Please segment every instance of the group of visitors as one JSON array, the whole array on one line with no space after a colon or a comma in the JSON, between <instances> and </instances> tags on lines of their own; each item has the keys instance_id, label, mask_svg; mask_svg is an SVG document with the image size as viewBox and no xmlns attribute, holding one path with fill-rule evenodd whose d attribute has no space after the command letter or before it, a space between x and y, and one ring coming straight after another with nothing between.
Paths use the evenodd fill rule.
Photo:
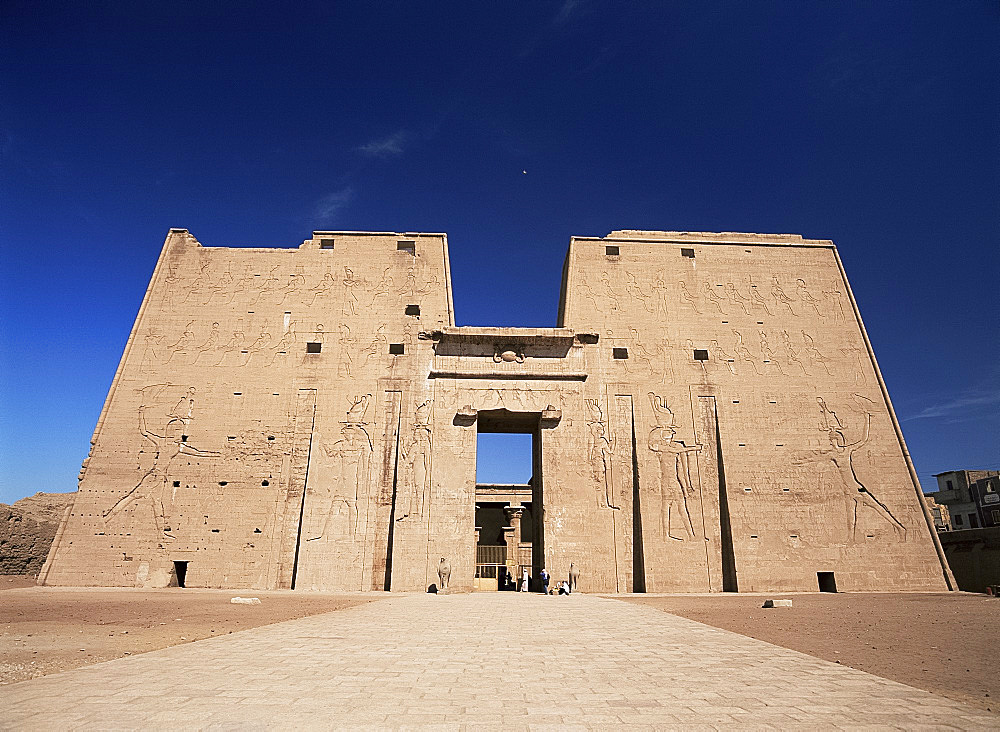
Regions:
<instances>
[{"instance_id":1,"label":"group of visitors","mask_svg":"<svg viewBox=\"0 0 1000 732\"><path fill-rule=\"evenodd\" d=\"M515 583L509 570L504 570L499 580L500 584L498 589L502 591L514 591L527 592L533 590L540 591L547 594L569 595L573 589L570 581L563 581L559 583L557 588L550 588L551 577L546 568L541 569L539 579L542 587L537 587L527 568L523 568L520 583ZM573 575L571 570L571 581Z\"/></svg>"}]
</instances>

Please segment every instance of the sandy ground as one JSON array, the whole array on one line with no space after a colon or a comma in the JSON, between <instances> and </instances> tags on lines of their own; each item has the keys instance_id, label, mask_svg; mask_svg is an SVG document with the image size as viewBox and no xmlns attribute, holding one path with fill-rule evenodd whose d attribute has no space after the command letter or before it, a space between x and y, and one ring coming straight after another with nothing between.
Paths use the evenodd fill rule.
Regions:
<instances>
[{"instance_id":1,"label":"sandy ground","mask_svg":"<svg viewBox=\"0 0 1000 732\"><path fill-rule=\"evenodd\" d=\"M618 597L835 662L991 710L1000 710L1000 674L995 670L1000 653L1000 599L964 593L920 594L772 594L793 599L793 608L762 609L763 595L687 595ZM381 599L382 593L335 594L186 589L149 590L35 587L33 578L0 576L0 685L94 663L277 622L335 610ZM233 605L230 597L260 597L261 605Z\"/></svg>"},{"instance_id":2,"label":"sandy ground","mask_svg":"<svg viewBox=\"0 0 1000 732\"><path fill-rule=\"evenodd\" d=\"M969 593L913 594L816 594L781 595L633 596L622 599L655 607L661 610L890 679L993 711L1000 710L1000 632L1000 599ZM793 608L762 609L765 597L793 599Z\"/></svg>"},{"instance_id":3,"label":"sandy ground","mask_svg":"<svg viewBox=\"0 0 1000 732\"><path fill-rule=\"evenodd\" d=\"M382 593L334 594L186 589L145 590L35 587L33 578L0 576L0 622L0 684L7 684L86 665L305 616L332 611L381 599ZM261 605L238 605L229 603L233 596L261 598Z\"/></svg>"}]
</instances>

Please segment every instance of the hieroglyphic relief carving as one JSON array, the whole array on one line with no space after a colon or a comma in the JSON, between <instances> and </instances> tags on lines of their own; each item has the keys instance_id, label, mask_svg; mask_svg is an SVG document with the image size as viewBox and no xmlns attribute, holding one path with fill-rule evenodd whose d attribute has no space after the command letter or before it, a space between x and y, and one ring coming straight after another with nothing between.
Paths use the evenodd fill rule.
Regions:
<instances>
[{"instance_id":1,"label":"hieroglyphic relief carving","mask_svg":"<svg viewBox=\"0 0 1000 732\"><path fill-rule=\"evenodd\" d=\"M615 505L612 469L612 463L615 447L615 437L608 432L607 423L600 405L598 399L584 399L590 413L590 418L587 423L590 429L592 440L590 454L590 461L594 474L598 508L620 510L619 506Z\"/></svg>"},{"instance_id":2,"label":"hieroglyphic relief carving","mask_svg":"<svg viewBox=\"0 0 1000 732\"><path fill-rule=\"evenodd\" d=\"M244 348L246 337L243 327L243 318L238 319L236 330L235 328L230 339L221 349L221 355L214 366L220 366L230 353L239 355ZM243 362L242 357L237 362Z\"/></svg>"},{"instance_id":3,"label":"hieroglyphic relief carving","mask_svg":"<svg viewBox=\"0 0 1000 732\"><path fill-rule=\"evenodd\" d=\"M757 367L756 360L745 345L742 334L737 330L733 329L732 331L736 339L734 347L734 351L738 359L744 362L749 363L754 373L758 375L761 373Z\"/></svg>"},{"instance_id":4,"label":"hieroglyphic relief carving","mask_svg":"<svg viewBox=\"0 0 1000 732\"><path fill-rule=\"evenodd\" d=\"M854 380L856 385L866 385L867 381L866 370L870 363L864 352L856 347L840 349L841 353L851 359L855 368L855 373Z\"/></svg>"},{"instance_id":5,"label":"hieroglyphic relief carving","mask_svg":"<svg viewBox=\"0 0 1000 732\"><path fill-rule=\"evenodd\" d=\"M222 452L199 449L190 443L188 434L193 417L195 388L190 386L163 418L161 426L149 425L146 414L151 407L155 408L162 395L171 388L172 384L151 384L136 390L139 402L138 413L138 428L141 438L137 461L141 475L136 484L103 513L106 523L133 503L143 504L148 501L159 537L171 537L171 507L176 496L176 488L171 483L171 473L177 469L176 461L180 458L218 458Z\"/></svg>"},{"instance_id":6,"label":"hieroglyphic relief carving","mask_svg":"<svg viewBox=\"0 0 1000 732\"><path fill-rule=\"evenodd\" d=\"M170 362L174 356L180 353L186 353L188 349L192 347L195 336L194 329L194 320L188 322L180 338L175 343L171 344L167 347L171 352L167 359L166 363Z\"/></svg>"},{"instance_id":7,"label":"hieroglyphic relief carving","mask_svg":"<svg viewBox=\"0 0 1000 732\"><path fill-rule=\"evenodd\" d=\"M495 344L494 349L494 353L492 359L495 363L508 362L524 363L526 359L523 349L518 345Z\"/></svg>"},{"instance_id":8,"label":"hieroglyphic relief carving","mask_svg":"<svg viewBox=\"0 0 1000 732\"><path fill-rule=\"evenodd\" d=\"M359 302L358 293L363 287L363 283L361 279L357 278L351 268L345 267L345 273L344 277L341 281L345 288L345 298L343 308L343 315L358 315L359 309Z\"/></svg>"},{"instance_id":9,"label":"hieroglyphic relief carving","mask_svg":"<svg viewBox=\"0 0 1000 732\"><path fill-rule=\"evenodd\" d=\"M261 329L256 338L244 349L247 352L239 365L244 366L253 359L254 355L268 349L271 341L272 337L266 326L262 324Z\"/></svg>"},{"instance_id":10,"label":"hieroglyphic relief carving","mask_svg":"<svg viewBox=\"0 0 1000 732\"><path fill-rule=\"evenodd\" d=\"M772 275L772 279L771 294L775 301L778 311L783 305L791 315L796 315L790 304L795 300L790 297L784 292L776 275Z\"/></svg>"},{"instance_id":11,"label":"hieroglyphic relief carving","mask_svg":"<svg viewBox=\"0 0 1000 732\"><path fill-rule=\"evenodd\" d=\"M273 355L268 363L269 366L274 364L279 357L283 357L294 350L296 340L295 321L290 321L284 333L275 346Z\"/></svg>"},{"instance_id":12,"label":"hieroglyphic relief carving","mask_svg":"<svg viewBox=\"0 0 1000 732\"><path fill-rule=\"evenodd\" d=\"M331 295L336 285L336 280L329 268L324 274L321 280L308 291L313 295L308 306L314 305L317 299L321 297L327 297Z\"/></svg>"},{"instance_id":13,"label":"hieroglyphic relief carving","mask_svg":"<svg viewBox=\"0 0 1000 732\"><path fill-rule=\"evenodd\" d=\"M367 426L366 415L371 398L370 394L355 396L342 423L340 439L331 444L324 444L320 438L320 445L324 453L336 466L332 483L324 486L320 514L324 518L320 530L306 540L312 541L327 537L333 521L340 516L347 516L347 534L353 536L357 533L359 516L358 504L365 499L361 494L369 489L369 474L373 444Z\"/></svg>"},{"instance_id":14,"label":"hieroglyphic relief carving","mask_svg":"<svg viewBox=\"0 0 1000 732\"><path fill-rule=\"evenodd\" d=\"M833 375L828 365L829 360L816 346L812 336L803 330L801 333L803 337L804 347L805 353L813 364L819 364L825 370L828 375Z\"/></svg>"},{"instance_id":15,"label":"hieroglyphic relief carving","mask_svg":"<svg viewBox=\"0 0 1000 732\"><path fill-rule=\"evenodd\" d=\"M799 301L803 303L807 307L811 307L817 316L824 317L819 307L820 301L813 296L809 291L804 280L800 278L797 279L796 294Z\"/></svg>"},{"instance_id":16,"label":"hieroglyphic relief carving","mask_svg":"<svg viewBox=\"0 0 1000 732\"><path fill-rule=\"evenodd\" d=\"M432 431L430 423L430 410L433 400L427 399L415 408L413 431L410 442L401 452L401 458L404 468L403 484L406 497L401 502L403 511L397 520L423 516L431 483L432 457Z\"/></svg>"},{"instance_id":17,"label":"hieroglyphic relief carving","mask_svg":"<svg viewBox=\"0 0 1000 732\"><path fill-rule=\"evenodd\" d=\"M220 322L213 322L208 336L204 342L195 349L195 357L192 363L197 363L200 358L205 354L212 354L218 347L221 336L220 331Z\"/></svg>"},{"instance_id":18,"label":"hieroglyphic relief carving","mask_svg":"<svg viewBox=\"0 0 1000 732\"><path fill-rule=\"evenodd\" d=\"M306 287L306 280L302 265L296 265L295 271L290 276L290 280L284 289L284 293L279 303L283 303L290 298L295 299Z\"/></svg>"},{"instance_id":19,"label":"hieroglyphic relief carving","mask_svg":"<svg viewBox=\"0 0 1000 732\"><path fill-rule=\"evenodd\" d=\"M144 349L140 361L139 372L143 373L152 368L154 364L158 364L162 357L164 348L163 345L164 335L154 328L144 336Z\"/></svg>"},{"instance_id":20,"label":"hieroglyphic relief carving","mask_svg":"<svg viewBox=\"0 0 1000 732\"><path fill-rule=\"evenodd\" d=\"M772 365L783 375L785 374L772 349L769 344L767 334L764 330L759 330L760 348L764 365Z\"/></svg>"},{"instance_id":21,"label":"hieroglyphic relief carving","mask_svg":"<svg viewBox=\"0 0 1000 732\"><path fill-rule=\"evenodd\" d=\"M710 356L718 363L725 365L733 376L736 374L735 363L735 358L731 355L724 351L717 340L714 339L710 341Z\"/></svg>"},{"instance_id":22,"label":"hieroglyphic relief carving","mask_svg":"<svg viewBox=\"0 0 1000 732\"><path fill-rule=\"evenodd\" d=\"M650 391L649 396L656 426L651 430L648 441L648 449L657 454L660 472L659 491L659 527L661 536L681 541L694 538L695 534L688 499L696 495L691 478L689 453L702 451L702 444L688 446L682 441L676 439L676 420L673 412L662 397ZM678 522L684 536L677 536L672 532Z\"/></svg>"},{"instance_id":23,"label":"hieroglyphic relief carving","mask_svg":"<svg viewBox=\"0 0 1000 732\"><path fill-rule=\"evenodd\" d=\"M846 313L843 300L843 294L837 285L834 285L833 289L829 291L825 290L821 293L826 297L833 301L832 309L835 321L842 322L846 320Z\"/></svg>"},{"instance_id":24,"label":"hieroglyphic relief carving","mask_svg":"<svg viewBox=\"0 0 1000 732\"><path fill-rule=\"evenodd\" d=\"M684 304L690 307L697 313L701 313L696 296L689 291L686 282L679 279L678 284L680 301Z\"/></svg>"},{"instance_id":25,"label":"hieroglyphic relief carving","mask_svg":"<svg viewBox=\"0 0 1000 732\"><path fill-rule=\"evenodd\" d=\"M798 350L793 344L787 330L782 330L781 335L782 342L789 364L796 364L802 371L804 375L811 375L798 355Z\"/></svg>"},{"instance_id":26,"label":"hieroglyphic relief carving","mask_svg":"<svg viewBox=\"0 0 1000 732\"><path fill-rule=\"evenodd\" d=\"M388 298L393 288L393 279L389 273L392 268L386 267L384 271L380 282L376 287L370 304L372 308L375 308L380 297Z\"/></svg>"},{"instance_id":27,"label":"hieroglyphic relief carving","mask_svg":"<svg viewBox=\"0 0 1000 732\"><path fill-rule=\"evenodd\" d=\"M353 359L351 354L357 343L357 339L352 336L350 327L344 323L340 323L338 327L340 331L339 341L340 345L338 363L337 367L338 371L338 376L342 378L351 378Z\"/></svg>"},{"instance_id":28,"label":"hieroglyphic relief carving","mask_svg":"<svg viewBox=\"0 0 1000 732\"><path fill-rule=\"evenodd\" d=\"M281 285L281 279L274 273L278 269L278 265L274 265L270 270L266 279L258 285L254 285L256 291L249 301L251 305L255 305L263 297L265 301L269 300L272 293L278 290Z\"/></svg>"},{"instance_id":29,"label":"hieroglyphic relief carving","mask_svg":"<svg viewBox=\"0 0 1000 732\"><path fill-rule=\"evenodd\" d=\"M742 310L746 315L750 315L750 310L748 306L749 300L740 293L732 282L727 282L725 285L726 292L730 301Z\"/></svg>"},{"instance_id":30,"label":"hieroglyphic relief carving","mask_svg":"<svg viewBox=\"0 0 1000 732\"><path fill-rule=\"evenodd\" d=\"M649 302L651 295L644 292L638 282L635 276L630 272L626 272L627 282L625 288L626 293L635 301L642 305L643 309L651 313L656 312L656 305L654 301L652 309L650 309Z\"/></svg>"},{"instance_id":31,"label":"hieroglyphic relief carving","mask_svg":"<svg viewBox=\"0 0 1000 732\"><path fill-rule=\"evenodd\" d=\"M752 276L750 276L748 289L751 302L753 306L762 308L768 316L772 316L773 314L769 308L765 299L754 282Z\"/></svg>"},{"instance_id":32,"label":"hieroglyphic relief carving","mask_svg":"<svg viewBox=\"0 0 1000 732\"><path fill-rule=\"evenodd\" d=\"M821 416L820 430L826 434L828 446L801 454L792 460L792 464L799 466L824 462L832 463L845 500L847 525L847 543L857 544L858 509L865 506L869 507L893 529L899 541L905 541L907 529L893 514L887 506L874 495L859 475L861 461L859 453L869 442L871 434L872 409L875 403L863 395L855 393L854 397L860 409L864 414L864 426L860 435L852 441L847 436L848 429L835 411L829 408L823 397L816 397Z\"/></svg>"},{"instance_id":33,"label":"hieroglyphic relief carving","mask_svg":"<svg viewBox=\"0 0 1000 732\"><path fill-rule=\"evenodd\" d=\"M704 283L704 294L705 298L709 304L715 306L719 313L724 315L726 312L722 305L723 299L716 291L715 287L709 282Z\"/></svg>"},{"instance_id":34,"label":"hieroglyphic relief carving","mask_svg":"<svg viewBox=\"0 0 1000 732\"><path fill-rule=\"evenodd\" d=\"M374 337L370 345L359 354L363 359L360 366L363 370L370 365L377 365L381 357L388 352L388 341L385 335L386 324L382 323L377 329Z\"/></svg>"},{"instance_id":35,"label":"hieroglyphic relief carving","mask_svg":"<svg viewBox=\"0 0 1000 732\"><path fill-rule=\"evenodd\" d=\"M614 288L607 272L603 272L601 276L601 283L603 294L606 299L607 305L611 313L616 313L620 311L620 295Z\"/></svg>"}]
</instances>

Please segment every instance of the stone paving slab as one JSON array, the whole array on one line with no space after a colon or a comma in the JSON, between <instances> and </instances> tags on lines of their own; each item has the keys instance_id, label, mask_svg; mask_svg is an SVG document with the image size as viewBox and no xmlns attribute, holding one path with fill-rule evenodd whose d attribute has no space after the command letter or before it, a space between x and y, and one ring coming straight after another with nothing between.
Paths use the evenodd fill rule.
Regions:
<instances>
[{"instance_id":1,"label":"stone paving slab","mask_svg":"<svg viewBox=\"0 0 1000 732\"><path fill-rule=\"evenodd\" d=\"M244 631L0 687L0 728L15 730L218 729L442 728L585 729L630 726L669 728L804 728L1000 729L1000 717L905 685L642 606L593 596L550 597L517 593L485 593L468 595L401 595L361 606Z\"/></svg>"}]
</instances>

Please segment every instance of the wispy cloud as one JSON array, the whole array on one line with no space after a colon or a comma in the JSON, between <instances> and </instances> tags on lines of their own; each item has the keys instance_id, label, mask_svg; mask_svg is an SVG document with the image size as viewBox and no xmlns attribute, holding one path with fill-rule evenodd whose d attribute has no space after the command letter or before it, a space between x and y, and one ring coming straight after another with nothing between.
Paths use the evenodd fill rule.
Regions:
<instances>
[{"instance_id":1,"label":"wispy cloud","mask_svg":"<svg viewBox=\"0 0 1000 732\"><path fill-rule=\"evenodd\" d=\"M554 25L561 25L569 20L579 6L580 4L580 0L565 0L557 13L554 17L552 21Z\"/></svg>"},{"instance_id":2,"label":"wispy cloud","mask_svg":"<svg viewBox=\"0 0 1000 732\"><path fill-rule=\"evenodd\" d=\"M948 421L961 421L965 419L980 418L984 409L989 408L989 412L995 412L996 407L1000 407L1000 389L985 392L967 393L945 401L926 407L916 414L905 417L903 421L932 418L952 418Z\"/></svg>"},{"instance_id":3,"label":"wispy cloud","mask_svg":"<svg viewBox=\"0 0 1000 732\"><path fill-rule=\"evenodd\" d=\"M354 197L354 189L350 186L346 186L324 196L317 202L314 212L314 217L319 225L331 225L336 221L339 215L350 203Z\"/></svg>"},{"instance_id":4,"label":"wispy cloud","mask_svg":"<svg viewBox=\"0 0 1000 732\"><path fill-rule=\"evenodd\" d=\"M408 133L404 130L400 130L386 137L374 140L360 146L356 149L362 153L371 157L385 158L402 154L406 143L409 137Z\"/></svg>"}]
</instances>

